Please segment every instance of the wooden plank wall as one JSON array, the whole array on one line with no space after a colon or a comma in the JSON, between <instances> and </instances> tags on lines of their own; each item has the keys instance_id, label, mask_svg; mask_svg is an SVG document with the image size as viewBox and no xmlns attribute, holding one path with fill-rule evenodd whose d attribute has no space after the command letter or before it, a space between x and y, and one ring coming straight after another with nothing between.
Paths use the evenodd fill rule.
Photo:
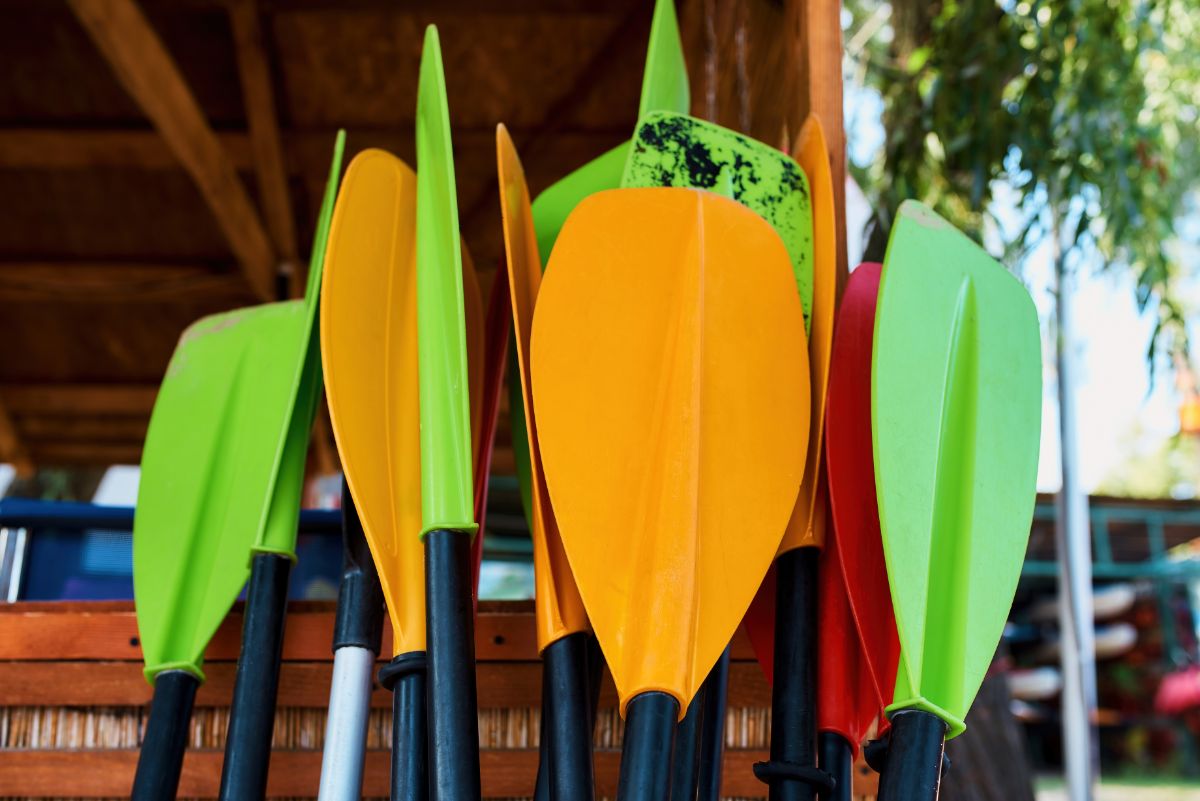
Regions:
<instances>
[{"instance_id":1,"label":"wooden plank wall","mask_svg":"<svg viewBox=\"0 0 1200 801\"><path fill-rule=\"evenodd\" d=\"M97 603L22 603L0 607L0 798L127 798L151 692L141 674L141 655L132 603ZM491 798L531 797L536 772L541 674L531 604L522 602L483 603L476 631L484 796ZM332 603L298 602L289 611L268 797L311 799L317 792L331 665ZM208 680L198 694L180 792L180 798L216 798L241 626L240 608L235 608L210 645L205 668ZM752 763L766 759L769 734L769 691L741 633L733 647L723 791L727 797L764 798L766 788L752 776ZM377 687L372 700L364 797L387 797L390 736L390 695ZM615 691L607 678L596 728L596 773L600 797L615 795L621 737ZM856 793L865 797L874 793L874 775L861 765L856 780Z\"/></svg>"}]
</instances>

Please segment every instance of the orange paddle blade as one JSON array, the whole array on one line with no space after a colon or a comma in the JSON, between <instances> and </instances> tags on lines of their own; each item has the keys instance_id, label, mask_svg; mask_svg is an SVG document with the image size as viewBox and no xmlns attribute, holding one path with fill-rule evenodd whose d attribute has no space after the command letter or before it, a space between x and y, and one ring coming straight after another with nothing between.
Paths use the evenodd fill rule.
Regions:
<instances>
[{"instance_id":1,"label":"orange paddle blade","mask_svg":"<svg viewBox=\"0 0 1200 801\"><path fill-rule=\"evenodd\" d=\"M822 449L825 403L827 390L837 290L837 248L832 174L825 135L818 117L810 114L803 125L793 148L793 155L809 179L812 207L813 229L813 292L809 354L812 402L812 429L809 434L806 465L801 488L780 548L781 552L804 546L821 546L824 542L824 528L826 499L821 491L820 475L823 469Z\"/></svg>"},{"instance_id":2,"label":"orange paddle blade","mask_svg":"<svg viewBox=\"0 0 1200 801\"><path fill-rule=\"evenodd\" d=\"M773 557L792 508L803 472L810 397L803 314L786 248L768 222L736 202L708 192L678 188L618 189L593 195L579 205L561 230L541 288L533 322L531 371L540 455L566 552L591 621L602 646L624 707L633 696L654 689L678 699L681 715L732 636Z\"/></svg>"},{"instance_id":3,"label":"orange paddle blade","mask_svg":"<svg viewBox=\"0 0 1200 801\"><path fill-rule=\"evenodd\" d=\"M352 161L335 209L326 256L320 317L322 359L332 425L342 463L380 578L392 623L394 654L425 650L424 557L421 540L421 491L415 253L416 174L405 163L385 151L365 150ZM472 408L479 408L482 385L482 330L478 284L464 247L464 289Z\"/></svg>"},{"instance_id":4,"label":"orange paddle blade","mask_svg":"<svg viewBox=\"0 0 1200 801\"><path fill-rule=\"evenodd\" d=\"M367 150L356 156L349 167L334 214L326 260L320 322L323 367L332 425L344 470L370 546L388 606L396 655L425 649L425 627L423 548L420 538L421 504L416 322L415 217L416 175L406 164L383 150Z\"/></svg>"},{"instance_id":5,"label":"orange paddle blade","mask_svg":"<svg viewBox=\"0 0 1200 801\"><path fill-rule=\"evenodd\" d=\"M509 284L531 472L531 531L534 553L538 639L539 651L564 636L587 629L587 617L566 557L542 473L531 394L529 351L534 309L542 275L528 192L521 163L506 128L501 124L497 130L497 157Z\"/></svg>"}]
</instances>

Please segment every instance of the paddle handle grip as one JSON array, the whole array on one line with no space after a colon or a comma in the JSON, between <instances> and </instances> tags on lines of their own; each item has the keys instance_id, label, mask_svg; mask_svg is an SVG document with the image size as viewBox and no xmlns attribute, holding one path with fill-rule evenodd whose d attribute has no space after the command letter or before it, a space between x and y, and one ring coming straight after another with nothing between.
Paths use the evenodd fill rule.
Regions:
<instances>
[{"instance_id":1,"label":"paddle handle grip","mask_svg":"<svg viewBox=\"0 0 1200 801\"><path fill-rule=\"evenodd\" d=\"M637 695L629 701L626 710L626 721L618 786L617 801L668 801L670 790L673 741L678 718L679 702L672 696L663 692L651 691Z\"/></svg>"},{"instance_id":2,"label":"paddle handle grip","mask_svg":"<svg viewBox=\"0 0 1200 801\"><path fill-rule=\"evenodd\" d=\"M346 646L335 650L329 703L318 795L318 801L358 801L361 793L373 669L376 653L365 647Z\"/></svg>"},{"instance_id":3,"label":"paddle handle grip","mask_svg":"<svg viewBox=\"0 0 1200 801\"><path fill-rule=\"evenodd\" d=\"M375 564L353 499L344 477L342 485L343 566L338 595L333 642L334 651L347 647L366 649L378 655L380 651L385 607L382 589Z\"/></svg>"},{"instance_id":4,"label":"paddle handle grip","mask_svg":"<svg viewBox=\"0 0 1200 801\"><path fill-rule=\"evenodd\" d=\"M427 640L429 665L428 680L428 726L430 749L430 795L441 801L477 801L481 797L471 569L471 535L461 530L440 529L427 532L425 541Z\"/></svg>"},{"instance_id":5,"label":"paddle handle grip","mask_svg":"<svg viewBox=\"0 0 1200 801\"><path fill-rule=\"evenodd\" d=\"M391 774L391 801L426 801L429 794L428 771L428 737L426 704L427 684L427 655L423 650L398 655L380 671L380 683L393 692L393 732Z\"/></svg>"},{"instance_id":6,"label":"paddle handle grip","mask_svg":"<svg viewBox=\"0 0 1200 801\"><path fill-rule=\"evenodd\" d=\"M817 572L819 549L803 546L786 552L777 558L777 581L770 754L772 762L807 769L816 769ZM817 789L809 782L781 776L770 783L769 801L814 801Z\"/></svg>"},{"instance_id":7,"label":"paddle handle grip","mask_svg":"<svg viewBox=\"0 0 1200 801\"><path fill-rule=\"evenodd\" d=\"M258 553L253 558L245 608L241 650L238 660L219 793L220 801L261 801L265 796L273 731L291 559L285 556L272 553Z\"/></svg>"},{"instance_id":8,"label":"paddle handle grip","mask_svg":"<svg viewBox=\"0 0 1200 801\"><path fill-rule=\"evenodd\" d=\"M701 691L704 699L700 753L700 768L698 788L698 801L718 801L722 797L721 790L726 715L727 705L730 651L727 646L706 679Z\"/></svg>"},{"instance_id":9,"label":"paddle handle grip","mask_svg":"<svg viewBox=\"0 0 1200 801\"><path fill-rule=\"evenodd\" d=\"M891 734L885 766L880 778L878 801L934 801L939 793L947 725L938 716L922 710L906 709L891 715Z\"/></svg>"},{"instance_id":10,"label":"paddle handle grip","mask_svg":"<svg viewBox=\"0 0 1200 801\"><path fill-rule=\"evenodd\" d=\"M589 801L595 797L591 740L587 634L582 631L559 638L543 650L543 697L546 703L546 728L541 735L548 746L545 752L549 763L548 788L551 801Z\"/></svg>"},{"instance_id":11,"label":"paddle handle grip","mask_svg":"<svg viewBox=\"0 0 1200 801\"><path fill-rule=\"evenodd\" d=\"M201 681L194 675L180 670L160 672L155 679L151 707L131 792L131 801L171 801L175 799L188 738L189 726L195 695Z\"/></svg>"},{"instance_id":12,"label":"paddle handle grip","mask_svg":"<svg viewBox=\"0 0 1200 801\"><path fill-rule=\"evenodd\" d=\"M675 732L671 763L670 801L696 801L700 764L700 740L704 710L704 691L702 687L689 705L682 721L678 723Z\"/></svg>"},{"instance_id":13,"label":"paddle handle grip","mask_svg":"<svg viewBox=\"0 0 1200 801\"><path fill-rule=\"evenodd\" d=\"M851 744L840 734L833 732L821 732L818 736L819 767L832 777L834 785L831 790L820 793L821 801L853 801L853 753Z\"/></svg>"}]
</instances>

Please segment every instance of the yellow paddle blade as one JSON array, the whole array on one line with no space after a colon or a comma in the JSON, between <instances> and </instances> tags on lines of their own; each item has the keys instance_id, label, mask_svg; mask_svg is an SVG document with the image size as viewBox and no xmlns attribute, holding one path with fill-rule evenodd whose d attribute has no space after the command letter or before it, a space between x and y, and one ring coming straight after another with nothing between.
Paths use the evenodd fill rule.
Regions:
<instances>
[{"instance_id":1,"label":"yellow paddle blade","mask_svg":"<svg viewBox=\"0 0 1200 801\"><path fill-rule=\"evenodd\" d=\"M388 604L395 654L425 650L424 574L421 529L420 442L416 310L415 233L416 175L406 164L382 150L366 150L356 156L348 169L336 205L327 249L320 314L321 348L331 420L344 471L362 521ZM468 258L463 258L469 351L481 352L480 304L477 283ZM481 385L472 369L471 386Z\"/></svg>"},{"instance_id":2,"label":"yellow paddle blade","mask_svg":"<svg viewBox=\"0 0 1200 801\"><path fill-rule=\"evenodd\" d=\"M803 481L780 548L781 553L799 547L824 545L825 499L821 478L824 419L837 291L837 248L833 181L827 143L819 118L810 114L803 125L794 145L792 155L808 178L811 196L813 235L813 288L809 350L809 361L812 398L812 422L807 445L807 457Z\"/></svg>"},{"instance_id":3,"label":"yellow paddle blade","mask_svg":"<svg viewBox=\"0 0 1200 801\"><path fill-rule=\"evenodd\" d=\"M738 202L703 191L680 188L617 189L592 195L576 208L560 233L541 287L533 322L531 371L539 450L562 539L588 614L614 676L622 706L642 691L662 690L679 700L681 715L732 636L774 556L795 500L803 471L810 402L804 318L787 251L770 224Z\"/></svg>"},{"instance_id":4,"label":"yellow paddle blade","mask_svg":"<svg viewBox=\"0 0 1200 801\"><path fill-rule=\"evenodd\" d=\"M545 484L538 447L531 392L529 352L534 309L542 274L528 191L521 163L506 128L501 124L497 130L497 159L510 294L531 472L531 531L534 553L538 639L539 651L566 635L587 629L587 617L564 550Z\"/></svg>"},{"instance_id":5,"label":"yellow paddle blade","mask_svg":"<svg viewBox=\"0 0 1200 801\"><path fill-rule=\"evenodd\" d=\"M365 150L351 161L336 205L326 258L320 324L322 355L331 421L344 471L372 551L389 610L396 654L425 649L423 545L420 540L421 512L419 401L417 370L415 241L416 174L403 162L382 150Z\"/></svg>"}]
</instances>

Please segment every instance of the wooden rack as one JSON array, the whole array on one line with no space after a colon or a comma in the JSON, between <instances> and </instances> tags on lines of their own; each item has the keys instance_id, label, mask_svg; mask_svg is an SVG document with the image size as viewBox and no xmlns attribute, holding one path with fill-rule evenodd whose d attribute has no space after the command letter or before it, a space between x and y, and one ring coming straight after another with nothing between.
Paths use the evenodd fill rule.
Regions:
<instances>
[{"instance_id":1,"label":"wooden rack","mask_svg":"<svg viewBox=\"0 0 1200 801\"><path fill-rule=\"evenodd\" d=\"M0 607L0 798L119 798L128 796L151 692L141 673L141 655L132 603L100 603L21 603ZM528 602L481 603L476 632L483 788L486 798L530 798L536 774L540 695L540 672L532 607ZM317 792L332 659L330 644L335 609L329 602L297 602L289 609L268 797L313 798ZM197 695L190 744L180 785L180 798L216 798L224 735L240 637L241 609L236 607L209 645L205 668L208 679ZM733 645L724 767L724 796L742 798L765 797L765 787L753 777L752 763L767 759L770 693L744 637L739 633ZM387 797L391 695L377 687L373 696L363 797ZM599 797L614 797L619 763L620 727L612 681L606 680L596 732L596 774ZM874 775L861 764L856 772L856 796L874 796Z\"/></svg>"}]
</instances>

